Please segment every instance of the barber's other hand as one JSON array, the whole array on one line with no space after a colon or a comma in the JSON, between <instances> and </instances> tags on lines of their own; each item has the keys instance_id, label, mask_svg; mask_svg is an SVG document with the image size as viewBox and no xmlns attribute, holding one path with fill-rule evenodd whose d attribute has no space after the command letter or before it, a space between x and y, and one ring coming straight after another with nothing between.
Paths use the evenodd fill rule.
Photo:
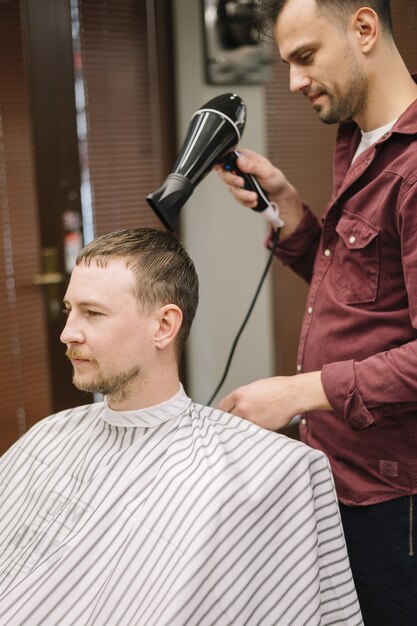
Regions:
<instances>
[{"instance_id":1,"label":"barber's other hand","mask_svg":"<svg viewBox=\"0 0 417 626\"><path fill-rule=\"evenodd\" d=\"M304 214L303 206L296 190L289 182L281 171L272 164L268 159L253 151L239 148L243 156L238 159L237 164L241 171L255 176L271 201L276 203L279 208L281 218L285 224L280 235L281 240L288 236L296 229ZM215 165L214 169L228 186L232 194L239 203L249 208L257 207L257 193L244 189L244 178L225 170L219 165Z\"/></svg>"},{"instance_id":2,"label":"barber's other hand","mask_svg":"<svg viewBox=\"0 0 417 626\"><path fill-rule=\"evenodd\" d=\"M237 415L267 429L276 431L288 424L293 417L306 411L315 409L332 410L322 387L320 371L286 377L280 376L259 380L235 390L225 397L218 405L221 410Z\"/></svg>"}]
</instances>

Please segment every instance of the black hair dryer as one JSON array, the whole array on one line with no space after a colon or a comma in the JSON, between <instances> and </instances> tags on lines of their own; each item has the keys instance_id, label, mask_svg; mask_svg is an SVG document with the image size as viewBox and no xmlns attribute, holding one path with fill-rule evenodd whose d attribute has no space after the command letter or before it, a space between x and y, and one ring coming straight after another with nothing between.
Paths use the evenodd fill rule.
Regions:
<instances>
[{"instance_id":1,"label":"black hair dryer","mask_svg":"<svg viewBox=\"0 0 417 626\"><path fill-rule=\"evenodd\" d=\"M246 115L246 106L240 97L233 93L226 93L212 99L204 105L192 116L186 137L172 171L168 176L161 187L147 197L147 201L165 227L171 231L175 230L180 210L204 176L209 172L216 163L220 163L231 150L235 146L239 143L245 125Z\"/></svg>"}]
</instances>

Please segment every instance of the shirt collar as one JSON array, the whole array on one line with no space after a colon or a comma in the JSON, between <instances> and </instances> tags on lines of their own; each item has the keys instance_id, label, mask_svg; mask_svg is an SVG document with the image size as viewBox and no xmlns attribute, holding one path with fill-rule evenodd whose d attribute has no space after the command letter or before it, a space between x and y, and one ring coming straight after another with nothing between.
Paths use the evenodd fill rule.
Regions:
<instances>
[{"instance_id":1,"label":"shirt collar","mask_svg":"<svg viewBox=\"0 0 417 626\"><path fill-rule=\"evenodd\" d=\"M181 384L179 390L176 395L164 402L154 406L130 411L116 411L110 408L106 398L104 398L104 412L103 416L105 421L113 426L134 427L156 427L167 421L178 417L185 413L190 405L191 400L186 394Z\"/></svg>"}]
</instances>

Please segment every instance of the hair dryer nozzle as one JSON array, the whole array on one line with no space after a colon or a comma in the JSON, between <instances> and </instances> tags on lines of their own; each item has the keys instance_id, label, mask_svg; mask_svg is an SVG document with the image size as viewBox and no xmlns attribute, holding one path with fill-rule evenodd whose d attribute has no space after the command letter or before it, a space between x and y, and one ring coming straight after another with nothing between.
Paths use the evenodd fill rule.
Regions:
<instances>
[{"instance_id":1,"label":"hair dryer nozzle","mask_svg":"<svg viewBox=\"0 0 417 626\"><path fill-rule=\"evenodd\" d=\"M171 231L175 230L179 213L183 205L193 192L193 184L184 176L177 173L173 173L168 176L162 186L157 190L149 195L146 199L148 203L154 211L166 228Z\"/></svg>"}]
</instances>

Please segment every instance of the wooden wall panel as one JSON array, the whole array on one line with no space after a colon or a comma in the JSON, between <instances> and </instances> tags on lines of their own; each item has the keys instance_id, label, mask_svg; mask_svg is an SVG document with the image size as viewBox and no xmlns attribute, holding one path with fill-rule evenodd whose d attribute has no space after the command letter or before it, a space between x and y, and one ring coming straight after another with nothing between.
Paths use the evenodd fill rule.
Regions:
<instances>
[{"instance_id":1,"label":"wooden wall panel","mask_svg":"<svg viewBox=\"0 0 417 626\"><path fill-rule=\"evenodd\" d=\"M32 282L33 275L39 271L39 241L30 104L21 34L20 4L18 0L12 0L6 3L0 3L0 209L1 213L0 234L0 373L1 386L0 452L4 450L33 423L50 412L50 392L42 293Z\"/></svg>"}]
</instances>

